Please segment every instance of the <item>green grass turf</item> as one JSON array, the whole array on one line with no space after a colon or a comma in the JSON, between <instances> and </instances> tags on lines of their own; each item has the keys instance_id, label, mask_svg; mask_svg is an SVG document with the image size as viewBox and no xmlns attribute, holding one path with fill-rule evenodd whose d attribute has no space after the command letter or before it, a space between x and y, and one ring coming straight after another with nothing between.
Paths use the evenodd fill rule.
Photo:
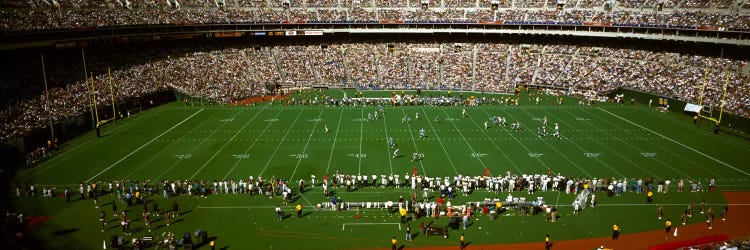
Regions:
<instances>
[{"instance_id":1,"label":"green grass turf","mask_svg":"<svg viewBox=\"0 0 750 250\"><path fill-rule=\"evenodd\" d=\"M251 107L185 107L180 103L168 104L136 115L104 128L102 138L87 134L69 142L50 160L30 169L19 170L14 181L56 186L59 194L65 186L75 187L81 181L188 179L236 179L256 176L284 178L293 183L314 173L320 181L325 173L410 174L413 166L428 176L483 175L485 166L494 174L546 173L548 168L568 176L605 178L640 177L698 179L706 186L708 178L716 177L719 190L746 190L750 187L749 162L750 145L745 138L713 133L704 127L693 125L689 117L672 113L664 114L642 105L600 104L580 107L574 98L566 97L566 104L556 107L547 96L540 105L530 103L524 93L519 107L501 105L466 107L469 117L461 118L462 107L387 107L383 118L373 121L363 119L378 107L344 107L260 105ZM290 218L282 222L274 221L273 207L280 204L280 198L219 195L202 198L181 196L164 200L158 193L149 198L165 209L176 199L184 213L179 222L167 228L156 218L154 236L166 230L179 233L203 229L215 236L220 247L243 248L254 246L265 249L388 247L390 236L396 236L403 243L403 232L395 225L359 225L342 228L343 223L396 223L400 218L380 210L361 210L362 219L353 219L354 212L313 212L312 205L325 201L320 188L313 188L298 199L308 213L303 219ZM603 205L575 216L570 213L573 196L554 192L540 192L532 196L543 196L548 204L560 205L563 218L557 223L545 223L543 217L503 216L495 222L481 215L466 232L468 241L477 244L541 241L547 232L558 240L609 235L612 223L619 222L626 233L662 228L663 222L655 219L655 205L645 205L644 195L628 193L620 197L605 198L603 193L596 198ZM17 207L31 215L52 216L34 233L53 248L100 248L103 240L121 232L107 205L102 207L111 220L105 233L98 232L98 211L89 200L66 204L62 199L14 198ZM685 205L705 199L718 213L725 200L717 193L672 193L666 195L656 194L656 202L666 204L665 214L676 222ZM408 195L408 189L368 189L348 193L337 189L344 201L385 201ZM505 116L509 123L518 120L525 128L521 131L510 131L509 127L495 127L485 130L483 124L490 115ZM550 128L559 122L562 139L536 137L536 129L546 114ZM458 239L430 239L420 236L406 246L455 245ZM148 235L143 226L140 206L129 208L136 236ZM454 204L476 201L496 195L480 191L469 197L458 197ZM396 140L403 157L393 159L385 139L390 136ZM424 153L424 160L410 162L412 152ZM390 92L364 92L369 97L390 96ZM427 139L418 139L419 128L427 130ZM333 96L343 96L344 90L328 91ZM413 120L402 125L401 118L406 114ZM436 115L442 117L439 125L431 122ZM417 229L423 219L412 223L413 232ZM99 202L108 203L113 197L105 196ZM703 219L693 217L690 223L698 223ZM325 123L332 132L322 133ZM420 120L414 120L415 112L420 112ZM437 224L444 225L448 222L441 219ZM422 95L446 94L426 92ZM308 98L308 93L295 98Z\"/></svg>"}]
</instances>

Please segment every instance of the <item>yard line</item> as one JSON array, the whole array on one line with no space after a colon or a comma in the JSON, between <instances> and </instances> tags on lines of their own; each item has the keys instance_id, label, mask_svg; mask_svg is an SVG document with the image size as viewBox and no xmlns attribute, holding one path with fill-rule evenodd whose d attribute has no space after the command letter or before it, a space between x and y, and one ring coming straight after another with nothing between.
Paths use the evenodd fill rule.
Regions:
<instances>
[{"instance_id":1,"label":"yard line","mask_svg":"<svg viewBox=\"0 0 750 250\"><path fill-rule=\"evenodd\" d=\"M80 144L72 148L64 150L57 157L64 155L66 156L60 159L56 159L53 161L46 161L42 164L48 164L44 167L38 166L33 174L18 179L21 180L27 180L42 173L76 155L72 153L74 152L84 150L104 142L113 137L109 137L99 138L95 140L93 134L92 134L90 139L84 142L80 142ZM131 121L127 124L115 127L114 130L120 130L131 127L143 121L148 117L152 116L164 110L165 109L159 109L145 115L147 116L137 118L135 121ZM94 142L88 142L94 139Z\"/></svg>"},{"instance_id":2,"label":"yard line","mask_svg":"<svg viewBox=\"0 0 750 250\"><path fill-rule=\"evenodd\" d=\"M414 138L411 127L409 123L409 121L407 121L408 132L407 132L410 136L414 147L415 147L416 152L419 153L419 150L414 139ZM422 169L423 174L426 176L427 176L427 174L423 164L422 160L420 160L418 161ZM406 114L404 109L401 109L404 116L408 115Z\"/></svg>"},{"instance_id":3,"label":"yard line","mask_svg":"<svg viewBox=\"0 0 750 250\"><path fill-rule=\"evenodd\" d=\"M502 153L505 158L509 160L510 164L514 166L519 173L523 172L520 169L504 151L498 146L493 138L488 134L486 130L483 130L481 126L471 117L468 118L478 127L480 131L482 131L485 136L490 139L490 141L495 147L498 151Z\"/></svg>"},{"instance_id":4,"label":"yard line","mask_svg":"<svg viewBox=\"0 0 750 250\"><path fill-rule=\"evenodd\" d=\"M362 154L362 146L363 136L364 112L364 106L361 106L361 115L360 120L361 124L360 129L360 136L359 151L359 155L361 156ZM361 174L361 165L362 157L359 157L358 158L358 175Z\"/></svg>"},{"instance_id":5,"label":"yard line","mask_svg":"<svg viewBox=\"0 0 750 250\"><path fill-rule=\"evenodd\" d=\"M682 146L690 150L706 157L719 163L737 171L746 175L746 176L750 176L750 173L744 171L728 164L699 151L682 143L676 141L672 139L654 131L633 122L622 117L605 110L601 108L596 108L602 111L618 118L629 123L639 127L650 132L668 140L672 142Z\"/></svg>"},{"instance_id":6,"label":"yard line","mask_svg":"<svg viewBox=\"0 0 750 250\"><path fill-rule=\"evenodd\" d=\"M309 135L306 143L304 147L303 148L302 154L304 154L305 153L311 139L315 132L314 132L319 122L315 122L314 127L313 125L313 130ZM302 158L299 158L297 163L289 180L292 181L294 180L294 177L299 166L302 160ZM325 109L321 108L317 119L320 119L324 110Z\"/></svg>"},{"instance_id":7,"label":"yard line","mask_svg":"<svg viewBox=\"0 0 750 250\"><path fill-rule=\"evenodd\" d=\"M228 140L202 165L189 179L192 179L203 169L220 153L221 153L224 148L231 142L235 139L237 135L238 135L255 119L262 110L261 110L251 119L249 120Z\"/></svg>"},{"instance_id":8,"label":"yard line","mask_svg":"<svg viewBox=\"0 0 750 250\"><path fill-rule=\"evenodd\" d=\"M654 158L654 160L669 168L678 173L681 174L689 179L693 179L689 175L674 168L669 164L662 161L658 159ZM610 133L605 130L598 130L612 136L624 144L635 150L640 151L640 149L623 140L615 135ZM636 166L645 171L656 178L661 179L659 176L655 175L649 171L639 165L632 162L627 157L621 156L623 158L627 160ZM614 124L599 116L593 113L589 113L601 120L616 127L620 127L618 124ZM650 141L651 140L645 140L648 142L661 149L671 153L671 152ZM572 116L575 116L568 111L564 110L562 111L568 113ZM614 152L619 155L616 151L610 149L610 151ZM585 123L592 124L589 122L584 120ZM638 135L638 134L630 132L633 134ZM637 137L641 138L640 136Z\"/></svg>"},{"instance_id":9,"label":"yard line","mask_svg":"<svg viewBox=\"0 0 750 250\"><path fill-rule=\"evenodd\" d=\"M655 143L650 140L644 140L656 147L674 156L679 159L684 161L689 164L694 166L712 175L713 176L718 176L722 178L724 178L724 177L699 165L692 161L686 160L681 156L675 153L668 149L661 146L657 143ZM668 164L662 163L664 164L675 171L684 175L689 179L693 179L684 172L678 170L670 166L673 164ZM592 113L594 116L602 120L607 123L614 125L616 127L623 127L618 124L615 124L605 119L604 119L597 115ZM634 135L635 133L630 132Z\"/></svg>"},{"instance_id":10,"label":"yard line","mask_svg":"<svg viewBox=\"0 0 750 250\"><path fill-rule=\"evenodd\" d=\"M514 136L512 132L507 129L508 128L503 127L503 130L507 132L511 137L513 139L521 145L527 152L531 152L528 147L527 147L515 136ZM544 168L546 168L545 163L538 157L534 158L541 163L539 164L542 164ZM487 115L492 116L492 115L485 110L486 109L480 109L483 110ZM519 170L518 174L523 174L523 173L516 165L517 170ZM508 113L506 112L504 111L504 113ZM508 115L510 116L509 112Z\"/></svg>"},{"instance_id":11,"label":"yard line","mask_svg":"<svg viewBox=\"0 0 750 250\"><path fill-rule=\"evenodd\" d=\"M455 125L455 121L450 121L450 122L459 134L463 140L467 145L472 152L475 153L477 153L476 152L471 145L466 139L460 129ZM479 161L482 166L480 168L484 167L488 167L487 166L480 157L473 157L475 158ZM443 109L441 109L446 116L447 119L448 115L447 112Z\"/></svg>"},{"instance_id":12,"label":"yard line","mask_svg":"<svg viewBox=\"0 0 750 250\"><path fill-rule=\"evenodd\" d=\"M608 164L597 157L598 158L593 158L617 174L621 177L625 177L625 176L614 168L613 168ZM584 153L588 151L573 141L569 139L565 136L561 136L559 137L563 138L571 143L578 148ZM642 169L653 176L659 178L657 179L662 179L649 171L642 168L640 169ZM563 120L558 118L559 121L569 126L571 125L567 123ZM592 140L608 148L609 149L608 147L597 140ZM587 133L584 133L586 136L593 139L594 138ZM533 118L533 115L532 115L528 112L524 110L523 111ZM551 116L557 118L557 116L555 116L551 113L549 113Z\"/></svg>"},{"instance_id":13,"label":"yard line","mask_svg":"<svg viewBox=\"0 0 750 250\"><path fill-rule=\"evenodd\" d=\"M339 119L336 127L336 131L332 145L332 146L329 157L328 163L326 167L326 169L324 173L328 173L331 163L333 154L335 147L337 139L340 129L339 130L344 110L345 109L340 109L341 112L340 113Z\"/></svg>"},{"instance_id":14,"label":"yard line","mask_svg":"<svg viewBox=\"0 0 750 250\"><path fill-rule=\"evenodd\" d=\"M421 110L427 120L427 122L430 126L432 131L435 135L441 147L449 160L449 162L451 166L456 174L457 175L459 175L454 163L442 142L442 140L437 133L432 124L429 120L430 119L427 115L427 113L423 107L422 106Z\"/></svg>"},{"instance_id":15,"label":"yard line","mask_svg":"<svg viewBox=\"0 0 750 250\"><path fill-rule=\"evenodd\" d=\"M389 156L388 154L390 150L389 151L389 146L386 142L385 144L386 150L386 157L388 158L389 162L390 170L390 174L393 175L393 169L392 160ZM388 138L388 132L386 120L386 116L383 112L383 114L381 114L383 119L386 138Z\"/></svg>"},{"instance_id":16,"label":"yard line","mask_svg":"<svg viewBox=\"0 0 750 250\"><path fill-rule=\"evenodd\" d=\"M274 122L268 122L267 126L264 129L254 140L252 144L242 153L244 154L248 154L248 153L260 139L267 130L273 123ZM242 158L238 158L234 165L227 173L222 179L226 179L233 171L239 164L241 162ZM277 118L283 111L277 112L274 118ZM256 116L264 110L262 108L256 115ZM269 105L265 105L266 107Z\"/></svg>"},{"instance_id":17,"label":"yard line","mask_svg":"<svg viewBox=\"0 0 750 250\"><path fill-rule=\"evenodd\" d=\"M586 171L573 161L570 159L564 154L559 151L548 142L544 140L542 140L546 145L568 161L574 166L580 170L589 177L594 177ZM514 119L515 119L515 117L509 113L506 113ZM525 130L533 134L534 132L530 130ZM520 109L528 114L530 114L529 113L520 108L518 109Z\"/></svg>"},{"instance_id":18,"label":"yard line","mask_svg":"<svg viewBox=\"0 0 750 250\"><path fill-rule=\"evenodd\" d=\"M650 115L680 126L697 132L706 135L710 136L710 138L717 140L723 143L727 143L732 144L736 147L748 152L750 152L750 147L748 147L748 144L741 143L731 140L722 140L717 137L713 134L703 129L700 129L694 126L691 126L685 123L678 122L673 119L668 119L668 116L660 115L654 112L643 112Z\"/></svg>"},{"instance_id":19,"label":"yard line","mask_svg":"<svg viewBox=\"0 0 750 250\"><path fill-rule=\"evenodd\" d=\"M261 176L265 171L270 164L270 163L273 159L281 146L282 144L283 146L283 140L287 137L289 133L296 123L298 119L304 111L300 110L297 116L288 130L287 130L282 139L279 143L264 167L258 175L259 176Z\"/></svg>"},{"instance_id":20,"label":"yard line","mask_svg":"<svg viewBox=\"0 0 750 250\"><path fill-rule=\"evenodd\" d=\"M109 166L90 178L84 182L88 183L95 178L104 173L113 167L134 154L150 144L165 134L169 132L173 129L185 122L196 115L204 110L203 108L196 112L186 118L180 122L176 124L167 130L155 137L151 140L122 158Z\"/></svg>"},{"instance_id":21,"label":"yard line","mask_svg":"<svg viewBox=\"0 0 750 250\"><path fill-rule=\"evenodd\" d=\"M123 179L127 179L133 174L137 172L141 169L146 166L152 161L160 156L163 152L167 151L170 147L174 145L181 140L197 130L200 126L195 126L194 128L184 133L182 133L183 135L179 138L168 145L164 147L158 152L154 154L146 161L141 164L135 169L129 172ZM213 118L213 117L222 112L216 112L208 118L206 120Z\"/></svg>"},{"instance_id":22,"label":"yard line","mask_svg":"<svg viewBox=\"0 0 750 250\"><path fill-rule=\"evenodd\" d=\"M205 142L210 140L206 139L211 137L228 123L224 122L217 130L214 130L206 137L197 141L199 141L199 143L192 147L187 153L191 153L197 148ZM179 157L177 161L176 161L161 173L154 179L159 180L162 176L168 172L177 165L183 160L185 159ZM232 120L234 118L242 112L237 112L236 114L232 116Z\"/></svg>"},{"instance_id":23,"label":"yard line","mask_svg":"<svg viewBox=\"0 0 750 250\"><path fill-rule=\"evenodd\" d=\"M198 209L272 209L277 206L200 206L200 205L195 208ZM642 206L658 206L654 204L643 204L629 203L607 204L609 203L599 204L598 202L597 206L625 207ZM705 205L718 205L741 206L750 206L750 203L737 203L723 204L719 203L713 204L707 204ZM687 204L671 203L669 204L660 204L658 205L671 206L688 206L692 204ZM569 207L574 206L571 204L566 204L562 205L555 205L562 207ZM295 206L288 205L286 206L278 206L285 208L292 208ZM376 210L375 208L371 210Z\"/></svg>"}]
</instances>

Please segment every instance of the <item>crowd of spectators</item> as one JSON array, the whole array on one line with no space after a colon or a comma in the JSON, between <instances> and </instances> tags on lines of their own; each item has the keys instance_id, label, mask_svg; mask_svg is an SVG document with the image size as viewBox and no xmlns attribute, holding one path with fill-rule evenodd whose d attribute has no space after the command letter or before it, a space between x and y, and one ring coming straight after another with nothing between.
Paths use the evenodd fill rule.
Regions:
<instances>
[{"instance_id":1,"label":"crowd of spectators","mask_svg":"<svg viewBox=\"0 0 750 250\"><path fill-rule=\"evenodd\" d=\"M18 92L23 98L8 101L0 112L2 120L2 139L20 136L25 132L89 111L91 79L95 87L98 105L105 106L112 102L108 86L111 77L116 101L171 88L192 96L224 103L269 93L269 86L318 86L355 87L363 89L415 89L468 90L509 93L519 85L537 85L559 89L605 93L624 87L690 102L698 103L705 82L706 86L702 104L718 108L728 80L727 95L723 110L750 118L750 88L747 84L746 62L731 59L621 48L559 45L477 43L352 43L330 44L216 48L192 51L188 49L176 54L151 54L148 60L117 64L112 60L128 61L137 56L116 54L113 58L104 60L93 58L88 61L94 77L84 80L80 76L84 71L56 69L55 57L48 59L49 101L43 90L27 95ZM12 75L18 79L8 82L8 86L20 86L23 81L40 81L40 76ZM110 75L102 65L121 65L112 69ZM42 85L36 84L28 88L39 90Z\"/></svg>"},{"instance_id":2,"label":"crowd of spectators","mask_svg":"<svg viewBox=\"0 0 750 250\"><path fill-rule=\"evenodd\" d=\"M283 7L282 1L247 0L243 1L180 1L179 8L153 1L114 1L106 4L88 0L70 2L64 1L41 1L12 1L4 3L5 8L0 9L0 31L17 31L85 28L130 25L203 24L305 22L370 22L398 20L408 22L502 22L512 24L522 23L571 24L579 25L589 22L621 26L648 26L675 27L691 29L701 28L737 30L750 30L750 3L738 6L731 0L714 1L700 0L669 1L635 0L606 1L597 0L565 1L565 8L560 9L554 0L515 0L500 1L499 9L491 10L491 5L471 0L454 0L430 1L430 8L421 8L421 1L412 0L400 0L350 1L291 1L291 7ZM606 4L613 5L611 9L601 8ZM657 11L657 6L663 6Z\"/></svg>"}]
</instances>

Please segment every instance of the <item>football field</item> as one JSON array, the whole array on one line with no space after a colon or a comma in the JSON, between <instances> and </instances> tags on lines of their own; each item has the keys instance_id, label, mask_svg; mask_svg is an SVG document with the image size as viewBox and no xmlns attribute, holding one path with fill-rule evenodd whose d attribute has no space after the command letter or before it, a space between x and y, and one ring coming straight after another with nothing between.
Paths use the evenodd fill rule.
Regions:
<instances>
[{"instance_id":1,"label":"football field","mask_svg":"<svg viewBox=\"0 0 750 250\"><path fill-rule=\"evenodd\" d=\"M99 139L92 132L69 142L51 159L33 168L19 170L14 181L55 188L58 194L67 186L77 190L79 182L187 180L236 180L261 176L265 179L282 178L294 186L302 178L308 184L312 174L320 180L337 172L352 175L410 175L415 166L420 175L436 177L482 176L487 168L492 176L511 174L545 174L550 170L565 176L587 178L653 178L657 181L670 179L674 184L679 179L700 182L706 189L709 178L715 178L719 190L750 190L750 145L747 138L720 133L716 135L705 125L695 125L687 115L659 112L645 105L603 103L592 105L579 105L577 99L566 96L564 105L554 105L552 98L545 96L539 104L530 101L524 92L519 106L495 105L434 107L428 106L384 107L378 119L368 119L368 115L380 110L379 106L329 107L323 105L291 106L265 103L244 107L185 105L177 102L154 108L105 127ZM292 205L282 205L280 198L223 194L206 197L174 197L186 212L181 221L169 227L159 226L154 235L168 230L180 233L203 229L216 236L220 245L240 249L253 245L263 248L291 249L295 247L324 248L388 247L392 235L404 240L399 218L382 210L360 211L365 217L353 219L354 212L313 211L314 205L330 200L323 197L321 187L313 187L294 199L306 208L304 218L296 222L293 217L279 223L273 219L273 208L280 204L290 213ZM609 199L601 198L603 206L579 218L562 218L569 227L586 227L591 220L602 220L601 230L566 230L566 226L549 226L539 219L509 218L500 222L481 219L471 230L489 230L520 226L514 237L498 237L489 231L473 238L474 244L540 241L533 228L545 227L561 240L606 235L612 222L639 221L644 213L654 214L654 205L643 206L643 195L633 193ZM73 203L17 197L18 204L29 207L31 215L52 216L39 233L43 238L59 236L55 232L76 227L67 239L49 246L56 248L80 244L91 247L101 247L102 241L121 232L112 216L112 226L98 238L97 211L89 201ZM349 192L339 188L335 194L348 202L389 201L410 195L410 189L365 188ZM658 196L676 221L685 205L704 199L718 211L723 200L719 194L706 192L701 194L679 193ZM539 192L533 196L543 197L548 204L569 208L574 196L553 192ZM479 201L491 197L505 197L506 193L496 194L481 190L470 196L458 198L456 202ZM634 232L659 228L661 224L648 221L629 226ZM450 245L456 242L417 238L413 245ZM148 197L166 209L172 202L159 193ZM492 116L506 117L506 126L492 125ZM539 137L537 131L547 117L547 136ZM142 228L134 235L147 235L140 220L134 219L136 228ZM366 92L365 96L380 97L391 92ZM140 218L141 208L130 208L134 218ZM555 124L559 125L560 139L552 136ZM463 93L469 95L504 98L509 96ZM331 96L343 96L343 90L329 90ZM510 128L513 121L521 124L520 131ZM108 195L99 203L109 203L113 196ZM389 145L388 138L393 138L396 148Z\"/></svg>"}]
</instances>

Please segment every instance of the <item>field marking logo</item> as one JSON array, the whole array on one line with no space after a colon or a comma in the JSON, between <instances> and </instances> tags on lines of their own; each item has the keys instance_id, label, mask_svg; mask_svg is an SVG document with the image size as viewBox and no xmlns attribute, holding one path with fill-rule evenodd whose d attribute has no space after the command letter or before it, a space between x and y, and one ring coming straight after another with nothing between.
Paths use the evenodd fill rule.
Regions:
<instances>
[{"instance_id":1,"label":"field marking logo","mask_svg":"<svg viewBox=\"0 0 750 250\"><path fill-rule=\"evenodd\" d=\"M589 152L585 152L584 155L588 158L597 158L602 154L600 153L595 153Z\"/></svg>"},{"instance_id":2,"label":"field marking logo","mask_svg":"<svg viewBox=\"0 0 750 250\"><path fill-rule=\"evenodd\" d=\"M176 155L172 155L178 158L179 159L188 159L192 157L192 155L190 154L174 154Z\"/></svg>"},{"instance_id":3,"label":"field marking logo","mask_svg":"<svg viewBox=\"0 0 750 250\"><path fill-rule=\"evenodd\" d=\"M300 159L304 159L308 158L308 154L304 154L303 153L299 154L292 154L288 155L294 158Z\"/></svg>"},{"instance_id":4,"label":"field marking logo","mask_svg":"<svg viewBox=\"0 0 750 250\"><path fill-rule=\"evenodd\" d=\"M318 118L309 120L311 122L320 122L323 120L321 118Z\"/></svg>"},{"instance_id":5,"label":"field marking logo","mask_svg":"<svg viewBox=\"0 0 750 250\"><path fill-rule=\"evenodd\" d=\"M357 119L353 119L353 121L358 122L362 122L367 120L364 118L355 118Z\"/></svg>"},{"instance_id":6,"label":"field marking logo","mask_svg":"<svg viewBox=\"0 0 750 250\"><path fill-rule=\"evenodd\" d=\"M276 122L279 120L276 118L270 118L272 119L267 119L263 121L270 122Z\"/></svg>"},{"instance_id":7,"label":"field marking logo","mask_svg":"<svg viewBox=\"0 0 750 250\"><path fill-rule=\"evenodd\" d=\"M457 119L450 117L446 117L445 120L448 121L456 121Z\"/></svg>"},{"instance_id":8,"label":"field marking logo","mask_svg":"<svg viewBox=\"0 0 750 250\"><path fill-rule=\"evenodd\" d=\"M354 154L348 154L348 156L351 156L355 158L366 158L367 156L367 154L363 153L356 153Z\"/></svg>"},{"instance_id":9,"label":"field marking logo","mask_svg":"<svg viewBox=\"0 0 750 250\"><path fill-rule=\"evenodd\" d=\"M578 117L574 118L578 121L590 121L590 119L588 118Z\"/></svg>"},{"instance_id":10,"label":"field marking logo","mask_svg":"<svg viewBox=\"0 0 750 250\"><path fill-rule=\"evenodd\" d=\"M219 121L226 122L230 122L234 120L233 118L230 118L221 120Z\"/></svg>"},{"instance_id":11,"label":"field marking logo","mask_svg":"<svg viewBox=\"0 0 750 250\"><path fill-rule=\"evenodd\" d=\"M234 154L231 156L237 159L245 159L249 158L250 155L248 154Z\"/></svg>"},{"instance_id":12,"label":"field marking logo","mask_svg":"<svg viewBox=\"0 0 750 250\"><path fill-rule=\"evenodd\" d=\"M652 158L656 156L657 154L658 153L650 152L644 152L640 153L642 156Z\"/></svg>"},{"instance_id":13,"label":"field marking logo","mask_svg":"<svg viewBox=\"0 0 750 250\"><path fill-rule=\"evenodd\" d=\"M472 157L477 158L481 158L486 156L489 154L483 153L477 153L475 152L471 154Z\"/></svg>"},{"instance_id":14,"label":"field marking logo","mask_svg":"<svg viewBox=\"0 0 750 250\"><path fill-rule=\"evenodd\" d=\"M538 158L546 154L534 152L528 152L527 155L532 158Z\"/></svg>"}]
</instances>

